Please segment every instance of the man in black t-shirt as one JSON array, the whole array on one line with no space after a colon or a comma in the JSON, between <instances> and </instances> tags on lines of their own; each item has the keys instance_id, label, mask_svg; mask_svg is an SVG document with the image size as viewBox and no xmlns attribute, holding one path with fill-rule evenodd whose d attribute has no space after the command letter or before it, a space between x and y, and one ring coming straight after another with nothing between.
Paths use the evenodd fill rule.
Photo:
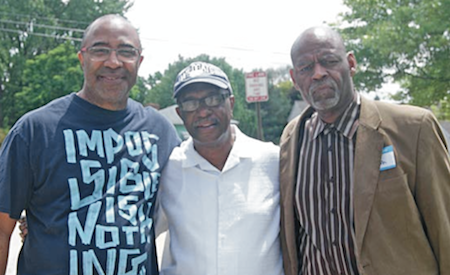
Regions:
<instances>
[{"instance_id":1,"label":"man in black t-shirt","mask_svg":"<svg viewBox=\"0 0 450 275\"><path fill-rule=\"evenodd\" d=\"M138 69L142 61L140 41L136 30L127 20L117 15L106 15L96 20L86 29L78 56L84 72L84 84L80 91L57 99L42 107L26 114L15 124L4 141L0 153L0 275L5 273L10 236L21 213L25 209L30 231L24 243L18 262L18 274L158 274L154 238L153 215L160 174L173 148L180 143L173 126L155 110L149 107L145 108L139 103L129 98L129 93L136 81Z\"/></svg>"}]
</instances>

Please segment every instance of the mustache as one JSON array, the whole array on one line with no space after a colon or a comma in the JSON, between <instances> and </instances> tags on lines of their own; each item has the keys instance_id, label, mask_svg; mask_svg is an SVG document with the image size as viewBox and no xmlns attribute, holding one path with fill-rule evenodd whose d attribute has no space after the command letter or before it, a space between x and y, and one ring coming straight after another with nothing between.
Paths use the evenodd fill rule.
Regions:
<instances>
[{"instance_id":1,"label":"mustache","mask_svg":"<svg viewBox=\"0 0 450 275\"><path fill-rule=\"evenodd\" d=\"M202 118L198 120L194 121L193 126L196 127L201 125L210 124L217 124L218 122L218 120L214 118L209 118L209 117L207 118Z\"/></svg>"},{"instance_id":2,"label":"mustache","mask_svg":"<svg viewBox=\"0 0 450 275\"><path fill-rule=\"evenodd\" d=\"M121 74L125 75L127 71L123 68L120 68L122 67L111 69L113 68L111 68L104 67L99 70L100 75L101 74Z\"/></svg>"},{"instance_id":3,"label":"mustache","mask_svg":"<svg viewBox=\"0 0 450 275\"><path fill-rule=\"evenodd\" d=\"M337 87L335 82L328 78L327 79L321 80L317 82L312 83L312 84L309 89L309 90L311 93L315 92L315 90L323 86L327 86L335 90L336 90Z\"/></svg>"}]
</instances>

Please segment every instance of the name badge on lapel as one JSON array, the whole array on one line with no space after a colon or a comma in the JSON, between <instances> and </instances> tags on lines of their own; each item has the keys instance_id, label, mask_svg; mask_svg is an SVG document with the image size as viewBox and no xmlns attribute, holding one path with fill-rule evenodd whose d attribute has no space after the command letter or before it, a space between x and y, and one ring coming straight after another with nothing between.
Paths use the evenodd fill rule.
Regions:
<instances>
[{"instance_id":1,"label":"name badge on lapel","mask_svg":"<svg viewBox=\"0 0 450 275\"><path fill-rule=\"evenodd\" d=\"M395 154L394 156L393 146L391 145L383 148L382 153L380 169L380 171L382 171L394 168L396 167Z\"/></svg>"}]
</instances>

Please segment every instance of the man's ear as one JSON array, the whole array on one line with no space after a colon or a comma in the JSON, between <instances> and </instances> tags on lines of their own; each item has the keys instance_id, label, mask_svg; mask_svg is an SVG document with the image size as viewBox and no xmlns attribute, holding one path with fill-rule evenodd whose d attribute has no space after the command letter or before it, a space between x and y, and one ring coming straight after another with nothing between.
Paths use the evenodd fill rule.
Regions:
<instances>
[{"instance_id":1,"label":"man's ear","mask_svg":"<svg viewBox=\"0 0 450 275\"><path fill-rule=\"evenodd\" d=\"M138 61L138 68L139 68L144 58L145 57L141 55Z\"/></svg>"},{"instance_id":2,"label":"man's ear","mask_svg":"<svg viewBox=\"0 0 450 275\"><path fill-rule=\"evenodd\" d=\"M350 73L352 77L356 74L357 62L355 57L353 53L354 52L350 52L348 53L347 54L347 60L349 65Z\"/></svg>"},{"instance_id":3,"label":"man's ear","mask_svg":"<svg viewBox=\"0 0 450 275\"><path fill-rule=\"evenodd\" d=\"M234 95L230 95L229 99L230 101L230 106L233 111L235 100L235 99Z\"/></svg>"},{"instance_id":4,"label":"man's ear","mask_svg":"<svg viewBox=\"0 0 450 275\"><path fill-rule=\"evenodd\" d=\"M84 57L82 53L81 52L80 50L77 54L79 61L81 65L82 68L84 65Z\"/></svg>"},{"instance_id":5,"label":"man's ear","mask_svg":"<svg viewBox=\"0 0 450 275\"><path fill-rule=\"evenodd\" d=\"M294 77L294 71L295 70L291 69L289 71L291 78L292 81L294 85L294 88L298 91L300 91L300 89L297 83L296 82L295 78Z\"/></svg>"},{"instance_id":6,"label":"man's ear","mask_svg":"<svg viewBox=\"0 0 450 275\"><path fill-rule=\"evenodd\" d=\"M233 113L235 101L235 99L234 95L230 95L229 99L230 101L230 107L231 113L231 117L233 117Z\"/></svg>"},{"instance_id":7,"label":"man's ear","mask_svg":"<svg viewBox=\"0 0 450 275\"><path fill-rule=\"evenodd\" d=\"M184 121L183 117L181 113L181 109L180 111L179 106L177 106L176 109L175 109L179 117Z\"/></svg>"}]
</instances>

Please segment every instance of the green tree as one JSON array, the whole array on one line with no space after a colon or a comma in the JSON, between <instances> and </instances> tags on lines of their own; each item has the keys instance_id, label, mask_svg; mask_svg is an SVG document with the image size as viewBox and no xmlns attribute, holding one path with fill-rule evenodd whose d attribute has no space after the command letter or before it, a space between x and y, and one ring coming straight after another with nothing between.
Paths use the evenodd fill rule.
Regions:
<instances>
[{"instance_id":1,"label":"green tree","mask_svg":"<svg viewBox=\"0 0 450 275\"><path fill-rule=\"evenodd\" d=\"M292 87L289 74L289 67L273 68L266 70L268 81L268 86L269 100L265 102L260 102L260 113L262 122L263 134L264 140L273 142L278 144L283 128L287 123L287 119L293 103L290 101L289 92ZM251 103L250 105L252 109L256 109L256 103ZM255 114L255 125L257 125L257 118ZM259 69L253 71L263 71L265 70Z\"/></svg>"},{"instance_id":2,"label":"green tree","mask_svg":"<svg viewBox=\"0 0 450 275\"><path fill-rule=\"evenodd\" d=\"M2 143L8 132L8 130L6 129L0 128L0 147Z\"/></svg>"},{"instance_id":3,"label":"green tree","mask_svg":"<svg viewBox=\"0 0 450 275\"><path fill-rule=\"evenodd\" d=\"M2 47L0 54L0 126L11 126L19 116L18 109L22 108L17 100L24 95L16 97L17 92L23 92L23 88L30 86L22 75L28 61L55 48L66 40L71 41L75 47L79 46L83 31L90 22L101 15L111 13L124 14L130 6L131 0L105 0L101 1L95 0L38 0L34 1L24 0L0 0L0 40ZM48 77L47 74L40 77Z\"/></svg>"},{"instance_id":4,"label":"green tree","mask_svg":"<svg viewBox=\"0 0 450 275\"><path fill-rule=\"evenodd\" d=\"M149 96L149 89L147 86L147 82L145 79L145 78L138 76L135 86L133 86L130 92L130 98L134 99L135 100L144 104L146 103L146 100Z\"/></svg>"},{"instance_id":5,"label":"green tree","mask_svg":"<svg viewBox=\"0 0 450 275\"><path fill-rule=\"evenodd\" d=\"M17 115L21 116L27 112L43 105L54 99L70 93L78 91L81 87L83 82L83 74L77 56L77 51L71 43L67 42L44 54L39 55L32 59L27 60L25 64L22 76L24 85L21 90L15 94L16 110Z\"/></svg>"},{"instance_id":6,"label":"green tree","mask_svg":"<svg viewBox=\"0 0 450 275\"><path fill-rule=\"evenodd\" d=\"M290 103L289 98L285 96L283 86L274 85L273 83L269 83L269 102L261 103L262 107L262 122L264 133L264 139L278 144L281 136L282 131L287 123L287 118L290 112L292 106Z\"/></svg>"},{"instance_id":7,"label":"green tree","mask_svg":"<svg viewBox=\"0 0 450 275\"><path fill-rule=\"evenodd\" d=\"M353 0L344 0L344 4L349 7L350 11L342 14L341 28L348 47L354 51L358 61L359 72L355 77L356 87L361 91L372 91L381 87L384 82L393 81L402 86L396 95L395 99L421 106L429 106L437 103L450 93L450 88L450 26L447 22L450 17L450 0Z\"/></svg>"},{"instance_id":8,"label":"green tree","mask_svg":"<svg viewBox=\"0 0 450 275\"><path fill-rule=\"evenodd\" d=\"M431 109L438 119L444 121L450 121L450 101L448 97L446 97L446 98L440 101L438 105L435 105L431 106Z\"/></svg>"}]
</instances>

